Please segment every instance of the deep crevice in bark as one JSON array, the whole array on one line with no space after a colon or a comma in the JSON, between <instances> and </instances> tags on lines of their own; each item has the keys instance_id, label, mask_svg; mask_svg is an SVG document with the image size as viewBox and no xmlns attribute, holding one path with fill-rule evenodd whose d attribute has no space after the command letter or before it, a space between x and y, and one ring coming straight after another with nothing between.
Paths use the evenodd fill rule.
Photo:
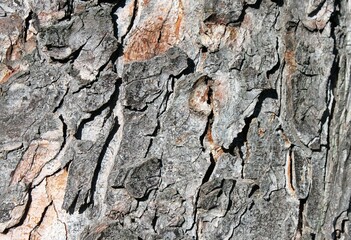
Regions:
<instances>
[{"instance_id":1,"label":"deep crevice in bark","mask_svg":"<svg viewBox=\"0 0 351 240\"><path fill-rule=\"evenodd\" d=\"M290 187L293 192L294 195L295 193L295 187L293 183L294 181L294 171L293 173L294 163L293 150L294 146L293 145L289 148L288 153L288 159L286 163L287 167L286 165L287 182L288 186L287 186L289 189Z\"/></svg>"},{"instance_id":2,"label":"deep crevice in bark","mask_svg":"<svg viewBox=\"0 0 351 240\"><path fill-rule=\"evenodd\" d=\"M31 238L31 236L33 232L34 231L39 228L43 221L48 210L51 205L52 207L53 202L51 201L44 209L41 215L41 217L39 221L34 228L30 231L29 235Z\"/></svg>"},{"instance_id":3,"label":"deep crevice in bark","mask_svg":"<svg viewBox=\"0 0 351 240\"><path fill-rule=\"evenodd\" d=\"M174 90L175 79L180 79L181 77L189 75L195 72L195 64L193 60L189 58L187 58L187 67L177 75L173 75L171 74L168 79L167 85L167 91L159 109L159 111L157 114L157 118L159 121L159 118L163 113L167 111L168 103L168 102L172 95ZM169 90L168 88L169 86L170 88Z\"/></svg>"},{"instance_id":4,"label":"deep crevice in bark","mask_svg":"<svg viewBox=\"0 0 351 240\"><path fill-rule=\"evenodd\" d=\"M63 96L62 97L62 98L57 106L54 108L53 113L57 112L63 105L65 97L66 97L68 93L70 88L68 86Z\"/></svg>"},{"instance_id":5,"label":"deep crevice in bark","mask_svg":"<svg viewBox=\"0 0 351 240\"><path fill-rule=\"evenodd\" d=\"M257 1L253 4L249 4L245 2L242 10L241 14L237 20L229 23L230 24L232 24L237 25L235 24L241 25L241 24L244 20L246 13L246 11L249 7L255 9L259 9L260 6L262 2L262 0L255 0Z\"/></svg>"},{"instance_id":6,"label":"deep crevice in bark","mask_svg":"<svg viewBox=\"0 0 351 240\"><path fill-rule=\"evenodd\" d=\"M128 35L134 25L134 22L137 14L138 8L138 0L134 0L134 2L132 16L130 23L128 27L125 35L121 37L121 42L123 45L125 37Z\"/></svg>"},{"instance_id":7,"label":"deep crevice in bark","mask_svg":"<svg viewBox=\"0 0 351 240\"><path fill-rule=\"evenodd\" d=\"M126 0L123 1L118 1L117 0L117 4L113 7L112 8L110 15L112 19L114 35L115 38L118 39L118 27L117 22L118 18L116 14L117 9L121 7L121 8L125 7ZM111 2L115 3L116 2L115 0L111 0L108 2L113 3ZM105 2L107 0L103 1Z\"/></svg>"},{"instance_id":8,"label":"deep crevice in bark","mask_svg":"<svg viewBox=\"0 0 351 240\"><path fill-rule=\"evenodd\" d=\"M156 228L156 226L158 218L157 214L155 212L155 214L152 220L151 225L155 233L157 233Z\"/></svg>"},{"instance_id":9,"label":"deep crevice in bark","mask_svg":"<svg viewBox=\"0 0 351 240\"><path fill-rule=\"evenodd\" d=\"M199 138L201 146L202 151L205 152L206 149L204 143L205 138L209 133L209 131L211 131L212 126L214 119L213 120L214 116L213 111L211 111L211 112L207 118L207 121L205 129L201 136Z\"/></svg>"},{"instance_id":10,"label":"deep crevice in bark","mask_svg":"<svg viewBox=\"0 0 351 240\"><path fill-rule=\"evenodd\" d=\"M258 117L258 116L261 111L262 105L264 100L268 98L274 99L278 99L278 95L276 90L274 89L264 89L259 96L253 112L252 115L244 119L245 123L244 127L242 129L233 140L228 149L224 149L225 152L229 152L230 154L235 155L234 149L237 147L239 148L241 153L241 149L247 141L247 136L250 126L251 123L253 119Z\"/></svg>"},{"instance_id":11,"label":"deep crevice in bark","mask_svg":"<svg viewBox=\"0 0 351 240\"><path fill-rule=\"evenodd\" d=\"M323 182L326 183L328 161L330 157L331 139L333 137L331 133L332 123L335 117L335 113L334 112L337 101L336 95L337 95L336 91L337 89L339 78L340 67L339 44L338 40L340 40L337 34L337 29L340 25L340 21L339 17L340 13L337 9L339 9L340 5L340 0L335 0L334 5L335 9L330 18L331 26L331 36L334 42L333 47L334 60L329 77L328 81L328 85L326 91L327 100L326 101L328 114L328 118L324 121L328 121L327 135L326 158L324 167L324 171ZM324 190L326 186L324 183ZM330 104L330 109L328 108ZM331 105L330 103L331 100Z\"/></svg>"},{"instance_id":12,"label":"deep crevice in bark","mask_svg":"<svg viewBox=\"0 0 351 240\"><path fill-rule=\"evenodd\" d=\"M27 37L30 24L30 22L33 18L33 14L34 14L32 10L29 11L31 12L29 12L27 17L25 19L24 24L23 39L25 43L27 41Z\"/></svg>"},{"instance_id":13,"label":"deep crevice in bark","mask_svg":"<svg viewBox=\"0 0 351 240\"><path fill-rule=\"evenodd\" d=\"M216 165L216 162L215 161L212 153L209 154L210 158L210 164L202 180L202 185L207 182L209 181L210 177L211 177L213 172Z\"/></svg>"},{"instance_id":14,"label":"deep crevice in bark","mask_svg":"<svg viewBox=\"0 0 351 240\"><path fill-rule=\"evenodd\" d=\"M118 79L115 84L115 88L113 94L112 92L111 98L107 102L97 109L89 113L91 114L90 117L87 118L82 120L78 126L75 135L76 139L81 139L82 135L82 132L84 128L85 124L92 121L98 116L102 114L102 112L108 108L110 109L105 118L106 120L110 117L113 112L113 110L115 107L116 106L119 95L119 88L121 84L121 79Z\"/></svg>"},{"instance_id":15,"label":"deep crevice in bark","mask_svg":"<svg viewBox=\"0 0 351 240\"><path fill-rule=\"evenodd\" d=\"M310 234L311 240L315 240L316 238L316 234L314 233L312 233Z\"/></svg>"},{"instance_id":16,"label":"deep crevice in bark","mask_svg":"<svg viewBox=\"0 0 351 240\"><path fill-rule=\"evenodd\" d=\"M60 21L71 20L71 17L74 11L74 0L66 0L65 4L66 4L67 9L65 11L65 16L61 19L60 20Z\"/></svg>"},{"instance_id":17,"label":"deep crevice in bark","mask_svg":"<svg viewBox=\"0 0 351 240\"><path fill-rule=\"evenodd\" d=\"M308 15L308 17L312 18L313 17L318 14L318 13L322 8L324 5L326 1L327 0L324 0L320 3L319 3L315 10L311 11Z\"/></svg>"},{"instance_id":18,"label":"deep crevice in bark","mask_svg":"<svg viewBox=\"0 0 351 240\"><path fill-rule=\"evenodd\" d=\"M303 236L303 232L304 226L303 227L304 215L303 217L304 211L304 207L306 203L307 200L305 199L300 199L299 202L299 208L298 221L296 233L294 240L298 240Z\"/></svg>"},{"instance_id":19,"label":"deep crevice in bark","mask_svg":"<svg viewBox=\"0 0 351 240\"><path fill-rule=\"evenodd\" d=\"M82 46L80 46L77 50L73 51L70 55L65 58L61 59L57 59L53 57L50 57L50 58L53 62L57 62L63 64L69 63L73 63L79 56L82 50L86 44L85 42Z\"/></svg>"},{"instance_id":20,"label":"deep crevice in bark","mask_svg":"<svg viewBox=\"0 0 351 240\"><path fill-rule=\"evenodd\" d=\"M105 142L102 149L98 159L96 167L94 171L93 177L91 182L90 197L90 203L87 205L94 204L94 195L96 191L97 183L97 182L101 168L102 161L106 154L107 150L110 145L111 142L115 136L120 126L117 117L115 117L113 126L109 133Z\"/></svg>"},{"instance_id":21,"label":"deep crevice in bark","mask_svg":"<svg viewBox=\"0 0 351 240\"><path fill-rule=\"evenodd\" d=\"M260 189L259 185L255 184L255 186L254 184L248 196L248 198L250 198Z\"/></svg>"},{"instance_id":22,"label":"deep crevice in bark","mask_svg":"<svg viewBox=\"0 0 351 240\"><path fill-rule=\"evenodd\" d=\"M146 104L143 108L139 109L132 106L124 106L124 108L130 111L135 112L146 112L147 108L148 110L148 105Z\"/></svg>"},{"instance_id":23,"label":"deep crevice in bark","mask_svg":"<svg viewBox=\"0 0 351 240\"><path fill-rule=\"evenodd\" d=\"M118 117L114 117L113 124L111 129L106 139L99 156L97 162L91 182L89 201L84 204L80 207L79 212L83 212L92 204L94 204L94 195L96 191L96 187L98 178L101 168L102 161L106 154L107 150L110 145L110 144L117 132L120 126L119 122L118 121ZM117 81L115 84L115 89L110 100L107 102L107 106L104 108L110 108L110 110L106 117L106 119L110 118L116 106L119 96L119 89L121 82Z\"/></svg>"},{"instance_id":24,"label":"deep crevice in bark","mask_svg":"<svg viewBox=\"0 0 351 240\"><path fill-rule=\"evenodd\" d=\"M14 229L18 227L23 225L28 215L30 207L32 203L32 194L31 196L32 191L32 187L30 186L28 186L28 190L27 195L28 193L28 199L26 203L25 209L18 223L10 227L6 228L3 232L5 234L7 234L8 233L10 229Z\"/></svg>"},{"instance_id":25,"label":"deep crevice in bark","mask_svg":"<svg viewBox=\"0 0 351 240\"><path fill-rule=\"evenodd\" d=\"M187 75L191 74L195 72L196 66L194 62L191 58L187 58L187 66L188 64L187 68L178 75L174 77L178 79L181 75Z\"/></svg>"},{"instance_id":26,"label":"deep crevice in bark","mask_svg":"<svg viewBox=\"0 0 351 240\"><path fill-rule=\"evenodd\" d=\"M275 3L280 7L284 5L284 0L273 0L271 1Z\"/></svg>"},{"instance_id":27,"label":"deep crevice in bark","mask_svg":"<svg viewBox=\"0 0 351 240\"><path fill-rule=\"evenodd\" d=\"M75 197L68 208L67 207L67 211L71 216L75 211L75 210L77 203L78 199L80 195L81 190L78 190L78 191L75 196ZM81 213L80 209L79 208L79 213Z\"/></svg>"},{"instance_id":28,"label":"deep crevice in bark","mask_svg":"<svg viewBox=\"0 0 351 240\"><path fill-rule=\"evenodd\" d=\"M278 53L277 55L277 63L270 69L266 72L266 76L268 80L274 73L275 73L279 70L281 65L280 58L279 54ZM279 51L279 41L277 37L276 44L276 50L277 54Z\"/></svg>"},{"instance_id":29,"label":"deep crevice in bark","mask_svg":"<svg viewBox=\"0 0 351 240\"><path fill-rule=\"evenodd\" d=\"M203 133L201 134L199 138L201 146L202 151L205 152L206 149L205 148L204 141L206 137L212 137L208 135L212 135L212 125L214 120L213 105L213 88L212 90L213 79L208 78L210 77L205 76L205 83L208 89L206 103L210 106L211 110L211 111L207 118L206 126ZM206 140L210 141L212 140L208 139Z\"/></svg>"},{"instance_id":30,"label":"deep crevice in bark","mask_svg":"<svg viewBox=\"0 0 351 240\"><path fill-rule=\"evenodd\" d=\"M59 118L62 123L63 127L62 126L63 137L63 141L61 145L59 153L60 153L62 149L63 149L66 144L67 138L67 128L68 130L67 124L66 124L62 115L60 115Z\"/></svg>"}]
</instances>

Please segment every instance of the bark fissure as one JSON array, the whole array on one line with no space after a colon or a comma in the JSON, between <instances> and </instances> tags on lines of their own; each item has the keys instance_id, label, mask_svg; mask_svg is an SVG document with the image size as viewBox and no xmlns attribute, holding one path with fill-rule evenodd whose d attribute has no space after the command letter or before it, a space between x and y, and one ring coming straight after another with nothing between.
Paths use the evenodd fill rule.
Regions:
<instances>
[{"instance_id":1,"label":"bark fissure","mask_svg":"<svg viewBox=\"0 0 351 240\"><path fill-rule=\"evenodd\" d=\"M97 183L97 182L101 168L101 164L103 159L106 154L106 152L109 147L112 140L115 136L120 126L117 117L115 117L113 121L114 121L113 126L103 146L100 154L98 158L96 167L95 168L93 177L91 183L90 198L90 202L85 203L89 205L85 207L87 208L90 204L94 204L94 195L96 191Z\"/></svg>"},{"instance_id":2,"label":"bark fissure","mask_svg":"<svg viewBox=\"0 0 351 240\"><path fill-rule=\"evenodd\" d=\"M324 0L320 2L316 8L317 9L315 9L308 14L308 17L313 17L318 14L318 13L322 8L326 2L326 0Z\"/></svg>"},{"instance_id":3,"label":"bark fissure","mask_svg":"<svg viewBox=\"0 0 351 240\"><path fill-rule=\"evenodd\" d=\"M54 108L53 113L55 113L63 106L64 100L68 93L70 88L68 86L67 88L58 105Z\"/></svg>"},{"instance_id":4,"label":"bark fissure","mask_svg":"<svg viewBox=\"0 0 351 240\"><path fill-rule=\"evenodd\" d=\"M86 124L94 120L94 119L102 114L104 110L109 109L109 110L105 117L105 121L110 118L117 103L118 98L119 94L119 88L121 84L121 80L119 79L118 79L115 84L115 88L113 93L112 93L111 97L107 102L97 109L91 112L90 113L90 117L82 120L78 126L76 131L75 136L77 139L81 139L83 130L85 125Z\"/></svg>"},{"instance_id":5,"label":"bark fissure","mask_svg":"<svg viewBox=\"0 0 351 240\"><path fill-rule=\"evenodd\" d=\"M300 199L299 202L298 222L296 232L294 239L297 240L301 239L301 238L303 235L303 231L304 227L303 222L304 224L304 208L306 201L306 199Z\"/></svg>"},{"instance_id":6,"label":"bark fissure","mask_svg":"<svg viewBox=\"0 0 351 240\"><path fill-rule=\"evenodd\" d=\"M50 57L50 58L53 62L57 62L62 64L71 63L72 63L78 58L84 47L87 43L86 41L85 43L76 50L74 51L68 56L64 58L60 58L60 59L54 57Z\"/></svg>"},{"instance_id":7,"label":"bark fissure","mask_svg":"<svg viewBox=\"0 0 351 240\"><path fill-rule=\"evenodd\" d=\"M26 16L24 25L23 38L25 43L27 40L28 33L30 24L30 22L33 18L33 12L34 11L30 10L27 17Z\"/></svg>"},{"instance_id":8,"label":"bark fissure","mask_svg":"<svg viewBox=\"0 0 351 240\"><path fill-rule=\"evenodd\" d=\"M34 228L29 232L29 236L30 238L32 237L32 233L38 229L41 225L42 224L46 214L49 208L49 207L53 205L53 204L52 200L47 206L44 207L46 208L44 208L42 213L40 219Z\"/></svg>"},{"instance_id":9,"label":"bark fissure","mask_svg":"<svg viewBox=\"0 0 351 240\"><path fill-rule=\"evenodd\" d=\"M3 232L5 234L9 232L9 230L13 229L17 229L16 228L23 225L28 215L29 210L32 203L32 188L29 186L27 194L28 194L28 198L26 202L23 204L25 204L25 208L23 212L21 217L17 223L10 227L6 228Z\"/></svg>"}]
</instances>

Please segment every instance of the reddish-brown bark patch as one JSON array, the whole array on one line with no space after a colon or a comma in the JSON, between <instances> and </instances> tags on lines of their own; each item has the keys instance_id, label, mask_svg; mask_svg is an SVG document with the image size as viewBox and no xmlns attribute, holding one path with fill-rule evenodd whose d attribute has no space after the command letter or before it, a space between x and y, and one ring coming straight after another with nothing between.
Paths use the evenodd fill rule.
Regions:
<instances>
[{"instance_id":1,"label":"reddish-brown bark patch","mask_svg":"<svg viewBox=\"0 0 351 240\"><path fill-rule=\"evenodd\" d=\"M135 28L131 33L129 40L124 52L124 58L125 62L137 61L141 61L149 59L165 52L173 46L177 44L180 38L181 32L181 27L183 20L183 12L181 2L179 4L178 14L176 18L168 19L164 16L167 16L167 11L160 9L159 11L163 14L156 17L152 17L147 20L140 23L140 27Z\"/></svg>"},{"instance_id":2,"label":"reddish-brown bark patch","mask_svg":"<svg viewBox=\"0 0 351 240\"><path fill-rule=\"evenodd\" d=\"M290 77L292 73L296 71L297 64L296 61L295 56L295 52L291 50L287 50L285 53L285 61L287 64L288 69L289 73L289 75Z\"/></svg>"},{"instance_id":3,"label":"reddish-brown bark patch","mask_svg":"<svg viewBox=\"0 0 351 240\"><path fill-rule=\"evenodd\" d=\"M44 140L38 141L33 141L30 145L27 150L24 154L22 159L15 169L12 179L11 183L17 183L23 180L27 184L31 184L34 178L38 175L45 164L52 159L56 155L60 148L60 144L59 142Z\"/></svg>"},{"instance_id":4,"label":"reddish-brown bark patch","mask_svg":"<svg viewBox=\"0 0 351 240\"><path fill-rule=\"evenodd\" d=\"M2 18L0 18L0 32L7 35L12 34L15 32L22 32L23 27L23 22L22 18L18 15L17 14L13 14L8 17Z\"/></svg>"},{"instance_id":5,"label":"reddish-brown bark patch","mask_svg":"<svg viewBox=\"0 0 351 240\"><path fill-rule=\"evenodd\" d=\"M261 128L259 128L258 131L259 138L260 136L262 138L265 134L265 129Z\"/></svg>"},{"instance_id":6,"label":"reddish-brown bark patch","mask_svg":"<svg viewBox=\"0 0 351 240\"><path fill-rule=\"evenodd\" d=\"M184 14L182 1L180 0L179 1L179 7L177 21L175 23L175 35L178 40L179 38L181 25L183 21L183 16Z\"/></svg>"},{"instance_id":7,"label":"reddish-brown bark patch","mask_svg":"<svg viewBox=\"0 0 351 240\"><path fill-rule=\"evenodd\" d=\"M0 64L0 84L2 84L6 82L7 82L8 79L19 70L19 67L11 68L13 67L4 64Z\"/></svg>"},{"instance_id":8,"label":"reddish-brown bark patch","mask_svg":"<svg viewBox=\"0 0 351 240\"><path fill-rule=\"evenodd\" d=\"M235 41L237 37L237 28L235 27L227 26L227 27L226 31L229 32L228 40L231 41Z\"/></svg>"},{"instance_id":9,"label":"reddish-brown bark patch","mask_svg":"<svg viewBox=\"0 0 351 240\"><path fill-rule=\"evenodd\" d=\"M32 190L31 195L32 200L25 218L23 224L15 228L13 228L5 235L0 236L5 239L17 240L26 239L55 239L57 234L62 234L67 236L66 227L61 218L65 214L61 208L63 201L67 180L68 174L67 169L62 169L61 171L47 178Z\"/></svg>"},{"instance_id":10,"label":"reddish-brown bark patch","mask_svg":"<svg viewBox=\"0 0 351 240\"><path fill-rule=\"evenodd\" d=\"M148 5L150 1L151 0L143 0L143 5Z\"/></svg>"}]
</instances>

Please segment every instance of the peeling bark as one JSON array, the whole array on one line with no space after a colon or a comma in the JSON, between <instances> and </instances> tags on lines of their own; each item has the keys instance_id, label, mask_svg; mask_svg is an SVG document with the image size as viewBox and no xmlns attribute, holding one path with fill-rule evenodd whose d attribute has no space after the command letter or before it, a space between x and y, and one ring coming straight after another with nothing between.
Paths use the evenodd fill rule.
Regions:
<instances>
[{"instance_id":1,"label":"peeling bark","mask_svg":"<svg viewBox=\"0 0 351 240\"><path fill-rule=\"evenodd\" d=\"M84 1L70 0L37 1L23 0L0 3L0 113L0 154L1 158L0 205L0 239L302 239L351 239L350 212L351 190L349 186L351 146L350 82L351 76L351 4L345 0L282 1L278 0L211 0L191 1L125 0L121 1L105 0Z\"/></svg>"}]
</instances>

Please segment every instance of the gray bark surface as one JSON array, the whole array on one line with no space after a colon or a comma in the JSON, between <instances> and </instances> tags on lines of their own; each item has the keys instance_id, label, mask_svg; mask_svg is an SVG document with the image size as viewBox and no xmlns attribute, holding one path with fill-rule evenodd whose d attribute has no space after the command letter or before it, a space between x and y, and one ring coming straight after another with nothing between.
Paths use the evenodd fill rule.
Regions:
<instances>
[{"instance_id":1,"label":"gray bark surface","mask_svg":"<svg viewBox=\"0 0 351 240\"><path fill-rule=\"evenodd\" d=\"M69 0L6 0L0 2L0 159L0 239L145 239L294 239L298 240L351 239L350 218L351 186L351 111L351 2L347 0L167 0L97 0L91 1Z\"/></svg>"}]
</instances>

